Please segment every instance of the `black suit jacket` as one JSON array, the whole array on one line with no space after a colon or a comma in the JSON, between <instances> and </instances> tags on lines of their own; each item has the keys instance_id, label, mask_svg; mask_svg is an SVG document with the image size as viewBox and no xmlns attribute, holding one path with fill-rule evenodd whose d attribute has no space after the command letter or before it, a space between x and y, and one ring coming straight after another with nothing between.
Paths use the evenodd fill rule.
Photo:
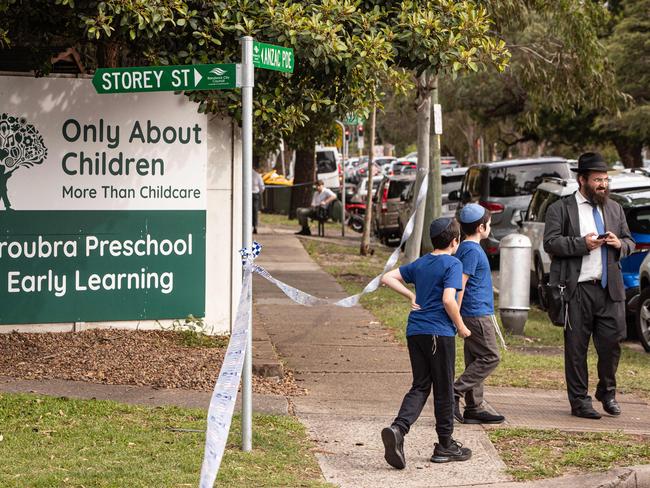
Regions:
<instances>
[{"instance_id":1,"label":"black suit jacket","mask_svg":"<svg viewBox=\"0 0 650 488\"><path fill-rule=\"evenodd\" d=\"M562 261L566 263L565 277L569 300L573 295L577 286L583 256L589 254L584 237L580 237L580 229L578 205L574 194L565 199L554 203L547 209L543 243L544 249L552 258L549 283L553 285L560 281L560 273ZM625 301L625 291L621 269L620 260L633 252L635 248L635 243L631 236L622 207L615 201L608 199L603 207L604 221L606 231L611 232L617 236L621 242L621 250L608 247L608 261L607 265L608 279L607 287L609 295L613 301Z\"/></svg>"}]
</instances>

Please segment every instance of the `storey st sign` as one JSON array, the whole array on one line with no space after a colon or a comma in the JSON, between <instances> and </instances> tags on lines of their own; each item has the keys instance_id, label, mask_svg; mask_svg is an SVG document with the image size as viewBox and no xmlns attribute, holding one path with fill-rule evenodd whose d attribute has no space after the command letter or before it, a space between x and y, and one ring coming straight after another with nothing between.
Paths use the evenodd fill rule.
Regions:
<instances>
[{"instance_id":1,"label":"storey st sign","mask_svg":"<svg viewBox=\"0 0 650 488\"><path fill-rule=\"evenodd\" d=\"M181 91L231 89L237 87L237 64L207 64L201 65L160 66L117 68L101 68L96 71L91 81L98 94L164 91Z\"/></svg>"}]
</instances>

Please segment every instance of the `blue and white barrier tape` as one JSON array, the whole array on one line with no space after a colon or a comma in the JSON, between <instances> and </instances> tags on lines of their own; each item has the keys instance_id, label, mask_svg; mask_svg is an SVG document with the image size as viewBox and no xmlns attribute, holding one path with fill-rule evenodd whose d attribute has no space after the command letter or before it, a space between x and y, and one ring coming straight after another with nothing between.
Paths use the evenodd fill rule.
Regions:
<instances>
[{"instance_id":1,"label":"blue and white barrier tape","mask_svg":"<svg viewBox=\"0 0 650 488\"><path fill-rule=\"evenodd\" d=\"M375 291L379 286L382 276L397 264L402 245L407 241L414 229L416 212L426 198L428 183L428 174L424 173L414 210L405 227L400 244L393 252L387 261L381 274L372 279L360 293L339 300L318 298L291 286L275 278L263 268L253 263L260 253L263 246L254 241L252 248L240 250L244 272L243 280L236 318L227 350L209 405L204 456L201 472L200 488L213 488L225 449L241 376L248 337L248 325L252 299L251 284L253 271L277 286L293 301L304 306L331 305L343 307L356 306L363 295Z\"/></svg>"}]
</instances>

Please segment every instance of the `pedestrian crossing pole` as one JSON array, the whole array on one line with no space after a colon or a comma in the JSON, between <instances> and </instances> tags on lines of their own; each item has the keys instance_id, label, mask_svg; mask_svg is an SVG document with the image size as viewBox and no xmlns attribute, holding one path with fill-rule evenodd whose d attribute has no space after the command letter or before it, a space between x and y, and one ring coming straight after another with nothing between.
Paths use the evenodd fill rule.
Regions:
<instances>
[{"instance_id":1,"label":"pedestrian crossing pole","mask_svg":"<svg viewBox=\"0 0 650 488\"><path fill-rule=\"evenodd\" d=\"M242 93L242 185L243 200L242 205L242 225L243 223L242 247L250 250L252 243L252 163L253 103L254 69L253 60L253 38L249 36L241 37L242 59L241 71L242 77L241 89ZM248 335L242 377L242 450L249 453L252 449L252 299L248 305Z\"/></svg>"}]
</instances>

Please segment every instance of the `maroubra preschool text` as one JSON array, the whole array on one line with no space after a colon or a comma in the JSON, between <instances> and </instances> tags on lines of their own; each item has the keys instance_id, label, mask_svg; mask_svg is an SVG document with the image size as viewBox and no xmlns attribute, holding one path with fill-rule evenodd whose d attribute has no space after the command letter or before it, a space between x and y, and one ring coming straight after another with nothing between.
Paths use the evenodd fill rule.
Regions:
<instances>
[{"instance_id":1,"label":"maroubra preschool text","mask_svg":"<svg viewBox=\"0 0 650 488\"><path fill-rule=\"evenodd\" d=\"M0 259L21 261L35 259L120 258L144 258L154 256L191 256L193 252L193 234L175 240L165 239L158 240L147 234L143 239L107 240L90 234L77 240L49 240L40 235L31 240L11 241L0 242ZM40 274L25 274L20 271L10 270L7 274L7 292L12 293L33 293L48 292L62 298L71 288L78 292L155 289L164 294L172 294L174 287L174 273L169 271L157 272L138 266L138 270L127 272L112 272L100 274L79 270L73 270L70 276L66 273L58 273L50 269Z\"/></svg>"}]
</instances>

